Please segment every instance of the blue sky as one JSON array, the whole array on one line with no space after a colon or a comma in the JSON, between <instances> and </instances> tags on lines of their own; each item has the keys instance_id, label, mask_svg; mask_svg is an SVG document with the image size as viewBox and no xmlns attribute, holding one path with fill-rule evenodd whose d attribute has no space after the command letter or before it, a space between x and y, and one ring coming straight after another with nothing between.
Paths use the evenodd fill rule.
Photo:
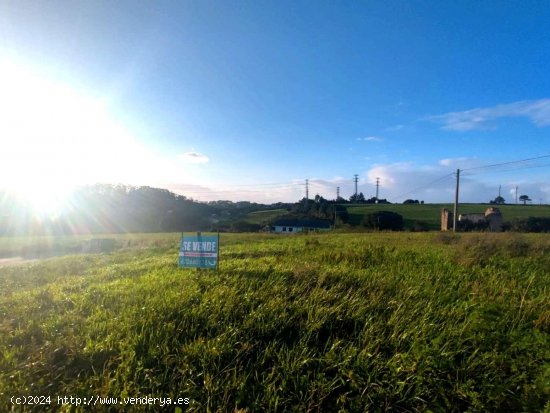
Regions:
<instances>
[{"instance_id":1,"label":"blue sky","mask_svg":"<svg viewBox=\"0 0 550 413\"><path fill-rule=\"evenodd\" d=\"M4 149L3 176L18 167L29 175L14 182L32 189L39 175L44 185L63 186L100 181L162 186L201 200L223 199L271 202L296 200L304 196L304 179L311 180L310 192L334 199L337 185L346 198L353 192L353 174L360 175L359 190L373 197L376 176L381 180L380 196L399 203L407 197L434 202L452 202L454 189L453 176L428 184L456 170L550 154L550 33L550 3L538 1L509 2L505 1L406 1L320 2L210 1L154 2L133 0L112 2L32 1L3 2L0 6L0 76L11 94L4 94L4 119L0 116L0 140ZM550 202L549 157L508 167L473 170L463 178L461 197L464 202L488 201L497 195L499 184L508 202L514 202L510 190L517 185L536 202ZM36 126L21 132L21 122ZM20 92L28 82L38 86ZM78 119L68 128L67 118ZM19 106L10 104L17 95ZM45 106L50 114L41 118Z\"/></svg>"}]
</instances>

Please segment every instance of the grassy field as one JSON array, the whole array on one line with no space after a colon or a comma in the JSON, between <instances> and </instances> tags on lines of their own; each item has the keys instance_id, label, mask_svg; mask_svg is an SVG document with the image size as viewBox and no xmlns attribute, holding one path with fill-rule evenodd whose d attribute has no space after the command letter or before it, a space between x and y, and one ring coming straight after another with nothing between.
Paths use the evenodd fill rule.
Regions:
<instances>
[{"instance_id":1,"label":"grassy field","mask_svg":"<svg viewBox=\"0 0 550 413\"><path fill-rule=\"evenodd\" d=\"M440 230L440 220L442 207L453 211L453 204L369 204L367 205L352 205L348 206L348 212L350 215L349 223L353 225L359 225L366 214L382 210L395 212L401 214L404 219L404 225L407 230L416 222L425 222L431 230ZM496 206L502 211L504 221L508 221L518 218L526 218L530 216L541 217L550 217L550 206L544 205L500 205ZM459 213L483 213L486 209L496 205L470 204L460 204Z\"/></svg>"},{"instance_id":2,"label":"grassy field","mask_svg":"<svg viewBox=\"0 0 550 413\"><path fill-rule=\"evenodd\" d=\"M271 210L257 211L247 214L247 221L251 223L260 224L265 225L270 223L279 217L284 215L289 212L285 209L273 209Z\"/></svg>"},{"instance_id":3,"label":"grassy field","mask_svg":"<svg viewBox=\"0 0 550 413\"><path fill-rule=\"evenodd\" d=\"M455 411L550 412L550 238L546 235L491 234L369 233L280 236L265 234L222 234L220 272L176 268L178 233L119 236L115 253L65 256L0 268L0 411L160 411L159 405L109 406L104 399L93 407L57 406L56 396L94 397L151 397L189 398L188 412L271 412ZM12 406L11 395L51 395L52 405ZM163 411L177 411L172 405Z\"/></svg>"}]
</instances>

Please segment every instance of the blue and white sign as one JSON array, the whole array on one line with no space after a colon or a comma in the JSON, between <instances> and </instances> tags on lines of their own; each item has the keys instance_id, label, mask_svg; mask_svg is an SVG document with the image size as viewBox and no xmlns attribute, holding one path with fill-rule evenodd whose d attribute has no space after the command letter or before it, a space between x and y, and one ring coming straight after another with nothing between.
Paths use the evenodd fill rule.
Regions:
<instances>
[{"instance_id":1,"label":"blue and white sign","mask_svg":"<svg viewBox=\"0 0 550 413\"><path fill-rule=\"evenodd\" d=\"M178 262L180 267L209 268L217 268L219 253L219 236L207 236L197 235L195 236L182 236Z\"/></svg>"}]
</instances>

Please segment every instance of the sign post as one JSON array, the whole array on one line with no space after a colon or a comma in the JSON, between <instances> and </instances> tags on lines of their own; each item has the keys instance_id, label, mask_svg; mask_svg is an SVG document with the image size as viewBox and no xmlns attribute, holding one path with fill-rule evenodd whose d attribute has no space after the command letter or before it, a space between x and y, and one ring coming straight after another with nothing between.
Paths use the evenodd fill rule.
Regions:
<instances>
[{"instance_id":1,"label":"sign post","mask_svg":"<svg viewBox=\"0 0 550 413\"><path fill-rule=\"evenodd\" d=\"M200 233L202 232L197 232L196 236L184 236L182 232L178 262L179 267L192 268L202 268L219 269L219 234L205 236Z\"/></svg>"}]
</instances>

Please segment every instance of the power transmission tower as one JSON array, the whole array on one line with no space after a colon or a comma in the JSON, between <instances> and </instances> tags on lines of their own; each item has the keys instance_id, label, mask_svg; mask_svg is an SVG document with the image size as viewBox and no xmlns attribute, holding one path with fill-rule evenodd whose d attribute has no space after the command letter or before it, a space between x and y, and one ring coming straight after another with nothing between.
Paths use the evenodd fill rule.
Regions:
<instances>
[{"instance_id":1,"label":"power transmission tower","mask_svg":"<svg viewBox=\"0 0 550 413\"><path fill-rule=\"evenodd\" d=\"M380 179L378 176L376 179L376 194L375 199L376 197L376 202L378 202L379 196L379 183Z\"/></svg>"},{"instance_id":2,"label":"power transmission tower","mask_svg":"<svg viewBox=\"0 0 550 413\"><path fill-rule=\"evenodd\" d=\"M498 195L500 199L501 196L501 185L499 185L499 190Z\"/></svg>"},{"instance_id":3,"label":"power transmission tower","mask_svg":"<svg viewBox=\"0 0 550 413\"><path fill-rule=\"evenodd\" d=\"M518 186L516 186L515 189L515 202L517 205L518 201Z\"/></svg>"},{"instance_id":4,"label":"power transmission tower","mask_svg":"<svg viewBox=\"0 0 550 413\"><path fill-rule=\"evenodd\" d=\"M336 199L337 201L340 197L340 188L338 185L337 190L337 194Z\"/></svg>"},{"instance_id":5,"label":"power transmission tower","mask_svg":"<svg viewBox=\"0 0 550 413\"><path fill-rule=\"evenodd\" d=\"M456 178L455 199L454 205L453 220L453 232L456 232L457 227L458 211L459 190L459 185L460 169L457 169L456 174Z\"/></svg>"},{"instance_id":6,"label":"power transmission tower","mask_svg":"<svg viewBox=\"0 0 550 413\"><path fill-rule=\"evenodd\" d=\"M305 180L306 196L306 201L309 201L309 180L307 179Z\"/></svg>"},{"instance_id":7,"label":"power transmission tower","mask_svg":"<svg viewBox=\"0 0 550 413\"><path fill-rule=\"evenodd\" d=\"M358 176L356 173L354 176L355 191L355 195L357 198L358 191L357 193L358 189Z\"/></svg>"}]
</instances>

